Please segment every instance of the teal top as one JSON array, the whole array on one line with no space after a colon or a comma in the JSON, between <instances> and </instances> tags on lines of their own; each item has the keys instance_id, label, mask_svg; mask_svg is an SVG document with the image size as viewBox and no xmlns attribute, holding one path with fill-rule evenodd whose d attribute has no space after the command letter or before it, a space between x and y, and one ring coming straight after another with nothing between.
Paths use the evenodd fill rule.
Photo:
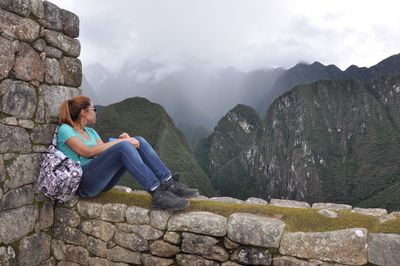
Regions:
<instances>
[{"instance_id":1,"label":"teal top","mask_svg":"<svg viewBox=\"0 0 400 266\"><path fill-rule=\"evenodd\" d=\"M68 157L73 160L78 161L83 165L88 163L94 158L87 158L79 155L69 147L66 143L67 140L76 135L85 144L90 147L97 145L97 140L100 138L97 132L92 128L88 127L84 127L85 131L87 132L90 137L90 140L83 138L74 128L67 124L62 124L59 128L57 136L57 148L61 151Z\"/></svg>"}]
</instances>

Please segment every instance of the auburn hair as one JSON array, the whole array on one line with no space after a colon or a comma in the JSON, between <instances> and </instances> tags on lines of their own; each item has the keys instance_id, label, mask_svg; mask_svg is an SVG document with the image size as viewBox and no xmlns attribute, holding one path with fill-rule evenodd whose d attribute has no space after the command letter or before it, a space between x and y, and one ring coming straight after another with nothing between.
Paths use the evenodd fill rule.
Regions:
<instances>
[{"instance_id":1,"label":"auburn hair","mask_svg":"<svg viewBox=\"0 0 400 266\"><path fill-rule=\"evenodd\" d=\"M59 123L61 124L65 123L71 125L69 126L73 126L76 121L78 120L80 113L81 109L89 108L91 105L91 100L89 97L85 96L76 96L69 100L65 100L62 104L60 108L60 112Z\"/></svg>"}]
</instances>

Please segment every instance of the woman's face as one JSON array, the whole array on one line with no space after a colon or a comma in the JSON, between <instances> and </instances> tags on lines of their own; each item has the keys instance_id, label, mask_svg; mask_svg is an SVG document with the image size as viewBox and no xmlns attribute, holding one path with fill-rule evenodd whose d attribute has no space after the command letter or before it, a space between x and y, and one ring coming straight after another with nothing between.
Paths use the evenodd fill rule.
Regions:
<instances>
[{"instance_id":1,"label":"woman's face","mask_svg":"<svg viewBox=\"0 0 400 266\"><path fill-rule=\"evenodd\" d=\"M93 105L93 103L91 103L91 105L83 110L81 111L83 111L82 115L84 116L87 123L90 124L95 124L96 120L96 109Z\"/></svg>"}]
</instances>

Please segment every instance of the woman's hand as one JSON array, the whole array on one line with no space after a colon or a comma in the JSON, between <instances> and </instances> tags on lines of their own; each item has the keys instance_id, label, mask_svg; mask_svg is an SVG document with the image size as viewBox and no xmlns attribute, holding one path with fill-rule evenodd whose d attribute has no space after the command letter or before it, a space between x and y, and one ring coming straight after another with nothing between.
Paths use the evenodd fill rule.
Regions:
<instances>
[{"instance_id":1,"label":"woman's hand","mask_svg":"<svg viewBox=\"0 0 400 266\"><path fill-rule=\"evenodd\" d=\"M140 143L136 138L132 137L126 139L135 146L135 148L139 149L140 145Z\"/></svg>"},{"instance_id":2,"label":"woman's hand","mask_svg":"<svg viewBox=\"0 0 400 266\"><path fill-rule=\"evenodd\" d=\"M123 132L119 137L119 139L124 139L131 138L127 133Z\"/></svg>"}]
</instances>

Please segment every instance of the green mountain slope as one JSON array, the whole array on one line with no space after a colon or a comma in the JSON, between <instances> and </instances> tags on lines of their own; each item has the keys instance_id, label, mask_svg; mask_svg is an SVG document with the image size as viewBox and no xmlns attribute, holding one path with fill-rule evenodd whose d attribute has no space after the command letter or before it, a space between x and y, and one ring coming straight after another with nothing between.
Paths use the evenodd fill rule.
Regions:
<instances>
[{"instance_id":1,"label":"green mountain slope","mask_svg":"<svg viewBox=\"0 0 400 266\"><path fill-rule=\"evenodd\" d=\"M180 172L182 181L192 187L197 188L205 195L214 195L214 191L207 176L196 161L189 148L182 133L175 127L173 122L162 106L151 102L144 98L134 97L125 100L121 102L110 105L103 108L97 119L96 128L104 141L111 137L117 137L120 133L125 132L132 136L144 136L159 154L161 158L173 172ZM132 178L128 174L122 179L122 184L127 185L133 185Z\"/></svg>"}]
</instances>

